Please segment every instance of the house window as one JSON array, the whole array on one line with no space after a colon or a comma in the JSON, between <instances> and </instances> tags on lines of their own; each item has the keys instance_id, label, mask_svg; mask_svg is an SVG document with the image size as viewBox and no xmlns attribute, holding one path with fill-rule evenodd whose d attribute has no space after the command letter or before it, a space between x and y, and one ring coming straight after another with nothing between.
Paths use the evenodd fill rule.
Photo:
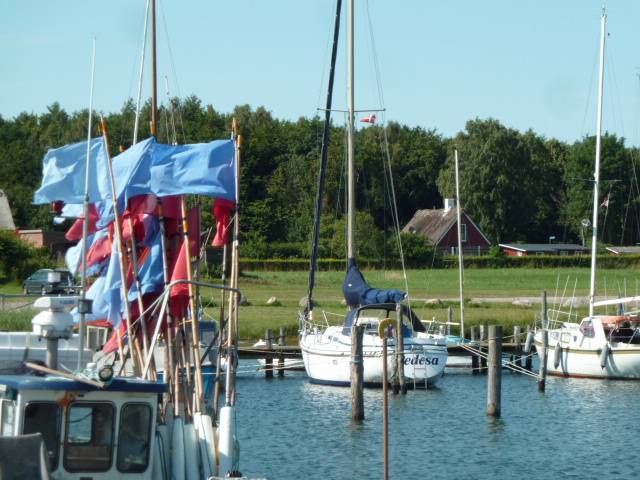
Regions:
<instances>
[{"instance_id":1,"label":"house window","mask_svg":"<svg viewBox=\"0 0 640 480\"><path fill-rule=\"evenodd\" d=\"M106 403L75 402L68 408L64 456L64 466L69 472L86 471L105 471L110 469L113 449L113 432L115 412L113 405Z\"/></svg>"},{"instance_id":2,"label":"house window","mask_svg":"<svg viewBox=\"0 0 640 480\"><path fill-rule=\"evenodd\" d=\"M129 473L142 473L147 469L149 457L149 452L151 429L151 421L152 413L151 408L148 404L140 403L127 403L121 410L118 444L117 465L119 471Z\"/></svg>"},{"instance_id":3,"label":"house window","mask_svg":"<svg viewBox=\"0 0 640 480\"><path fill-rule=\"evenodd\" d=\"M465 223L461 224L461 242L467 242L467 224L463 224Z\"/></svg>"},{"instance_id":4,"label":"house window","mask_svg":"<svg viewBox=\"0 0 640 480\"><path fill-rule=\"evenodd\" d=\"M22 434L42 433L43 438L50 462L50 468L53 472L58 467L61 409L59 404L51 402L30 402L25 407Z\"/></svg>"}]
</instances>

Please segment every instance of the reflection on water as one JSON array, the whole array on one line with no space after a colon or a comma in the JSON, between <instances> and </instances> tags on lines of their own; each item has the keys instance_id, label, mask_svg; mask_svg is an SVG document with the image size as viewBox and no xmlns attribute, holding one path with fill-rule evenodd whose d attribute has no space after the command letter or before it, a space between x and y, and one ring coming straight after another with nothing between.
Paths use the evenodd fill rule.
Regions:
<instances>
[{"instance_id":1,"label":"reflection on water","mask_svg":"<svg viewBox=\"0 0 640 480\"><path fill-rule=\"evenodd\" d=\"M469 479L529 478L553 475L553 479L630 479L638 477L633 461L619 455L620 449L634 446L640 430L634 416L640 382L610 382L548 378L546 393L538 393L535 380L530 377L504 372L502 387L502 418L497 420L486 417L486 377L466 375L448 375L442 378L438 388L395 396L389 392L390 478ZM238 425L241 448L241 470L247 476L261 476L271 479L359 479L382 478L383 465L382 412L382 390L365 390L365 422L359 426L351 423L350 389L310 384L303 374L287 372L285 379L265 380L262 375L243 376L238 379Z\"/></svg>"}]
</instances>

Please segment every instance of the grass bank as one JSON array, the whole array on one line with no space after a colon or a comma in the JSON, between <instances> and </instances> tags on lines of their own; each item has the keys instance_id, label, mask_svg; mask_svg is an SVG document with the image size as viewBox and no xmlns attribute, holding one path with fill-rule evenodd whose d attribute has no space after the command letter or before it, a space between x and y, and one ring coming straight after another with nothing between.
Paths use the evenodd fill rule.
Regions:
<instances>
[{"instance_id":1,"label":"grass bank","mask_svg":"<svg viewBox=\"0 0 640 480\"><path fill-rule=\"evenodd\" d=\"M471 298L538 297L544 289L551 296L571 296L575 290L575 296L584 297L588 294L589 268L563 268L553 269L521 268L517 269L469 269L465 271L465 322L467 326L487 323L503 325L505 332L511 332L514 325L524 326L534 322L539 311L539 305L523 306L494 302L474 304ZM240 288L250 304L240 307L240 335L243 340L254 340L264 336L266 329L270 328L277 332L280 326L284 326L289 336L297 335L299 302L307 293L307 272L281 272L245 271L240 279ZM458 319L458 270L439 269L435 270L408 270L407 281L413 307L422 319L427 320L434 318L444 321L447 317L447 307L451 304ZM640 291L639 268L603 269L598 271L598 293L602 295L635 294ZM314 297L320 305L315 318L320 318L322 309L343 315L341 287L343 278L343 272L318 272ZM370 285L382 288L405 288L403 274L398 271L369 270L364 273ZM34 312L20 313L15 310L0 311L0 330L30 329L29 320ZM219 293L207 298L206 315L217 320L220 301ZM0 285L0 293L16 293L17 284ZM443 303L436 305L427 305L425 300L440 298ZM279 304L271 306L266 304L269 297L276 297ZM329 317L335 322L340 322L340 317Z\"/></svg>"}]
</instances>

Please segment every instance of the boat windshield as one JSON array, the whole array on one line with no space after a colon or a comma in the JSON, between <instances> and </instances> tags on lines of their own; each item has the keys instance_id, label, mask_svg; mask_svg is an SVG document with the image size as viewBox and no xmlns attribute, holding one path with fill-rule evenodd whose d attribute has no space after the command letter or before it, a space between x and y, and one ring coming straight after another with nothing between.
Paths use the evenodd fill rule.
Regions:
<instances>
[{"instance_id":1,"label":"boat windshield","mask_svg":"<svg viewBox=\"0 0 640 480\"><path fill-rule=\"evenodd\" d=\"M145 403L129 403L124 405L121 411L118 439L117 467L120 472L127 473L139 473L143 472L147 469L149 457L152 413L150 405Z\"/></svg>"},{"instance_id":2,"label":"boat windshield","mask_svg":"<svg viewBox=\"0 0 640 480\"><path fill-rule=\"evenodd\" d=\"M60 405L54 402L30 402L25 406L23 428L22 433L25 434L41 433L46 447L50 462L50 468L52 471L57 469L59 457L59 445L61 418L61 410Z\"/></svg>"},{"instance_id":3,"label":"boat windshield","mask_svg":"<svg viewBox=\"0 0 640 480\"><path fill-rule=\"evenodd\" d=\"M71 472L82 471L104 471L109 470L112 462L114 415L114 406L109 403L73 402L68 411L64 455L64 465L66 470Z\"/></svg>"}]
</instances>

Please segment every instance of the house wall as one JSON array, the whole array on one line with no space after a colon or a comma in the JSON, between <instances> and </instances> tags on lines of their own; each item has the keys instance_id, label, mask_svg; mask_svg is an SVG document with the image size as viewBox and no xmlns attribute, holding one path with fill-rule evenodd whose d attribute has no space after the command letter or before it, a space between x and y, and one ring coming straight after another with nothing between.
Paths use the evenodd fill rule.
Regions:
<instances>
[{"instance_id":1,"label":"house wall","mask_svg":"<svg viewBox=\"0 0 640 480\"><path fill-rule=\"evenodd\" d=\"M53 231L49 232L41 230L20 230L18 233L23 240L38 248L47 248L55 255L64 254L65 250L74 244L66 240L64 232L57 232Z\"/></svg>"},{"instance_id":2,"label":"house wall","mask_svg":"<svg viewBox=\"0 0 640 480\"><path fill-rule=\"evenodd\" d=\"M480 254L484 253L490 248L491 244L487 242L479 230L478 230L465 213L462 214L461 223L467 225L467 240L462 243L463 253L478 254L478 247L480 247ZM457 229L457 225L455 222L450 229L442 238L438 245L439 248L450 253L453 251L457 251L458 244Z\"/></svg>"}]
</instances>

